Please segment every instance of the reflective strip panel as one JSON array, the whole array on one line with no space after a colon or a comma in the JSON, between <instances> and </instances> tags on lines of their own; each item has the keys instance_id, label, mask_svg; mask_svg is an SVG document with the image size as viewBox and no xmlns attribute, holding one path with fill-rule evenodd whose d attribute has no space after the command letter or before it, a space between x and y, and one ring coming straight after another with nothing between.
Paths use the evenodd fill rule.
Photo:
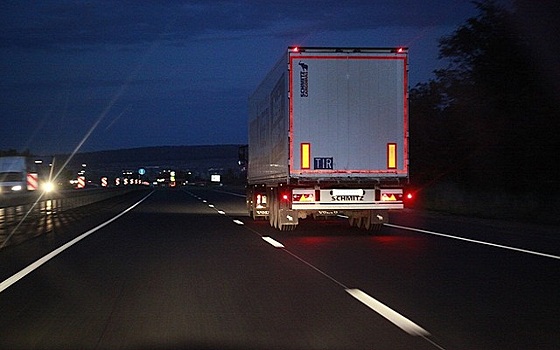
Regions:
<instances>
[{"instance_id":1,"label":"reflective strip panel","mask_svg":"<svg viewBox=\"0 0 560 350\"><path fill-rule=\"evenodd\" d=\"M28 173L27 176L27 188L29 191L33 191L38 189L38 174L36 173Z\"/></svg>"},{"instance_id":2,"label":"reflective strip panel","mask_svg":"<svg viewBox=\"0 0 560 350\"><path fill-rule=\"evenodd\" d=\"M388 143L387 146L387 168L390 169L396 169L397 167L397 144L395 143Z\"/></svg>"},{"instance_id":3,"label":"reflective strip panel","mask_svg":"<svg viewBox=\"0 0 560 350\"><path fill-rule=\"evenodd\" d=\"M301 143L301 169L310 169L310 144L308 143Z\"/></svg>"}]
</instances>

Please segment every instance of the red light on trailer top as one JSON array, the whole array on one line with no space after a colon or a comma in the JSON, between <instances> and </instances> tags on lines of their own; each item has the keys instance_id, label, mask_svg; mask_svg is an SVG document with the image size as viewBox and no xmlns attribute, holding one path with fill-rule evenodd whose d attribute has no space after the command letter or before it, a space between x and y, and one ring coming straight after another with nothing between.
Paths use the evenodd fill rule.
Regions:
<instances>
[{"instance_id":1,"label":"red light on trailer top","mask_svg":"<svg viewBox=\"0 0 560 350\"><path fill-rule=\"evenodd\" d=\"M286 201L286 200L290 199L289 198L288 194L283 194L282 197L282 199Z\"/></svg>"},{"instance_id":2,"label":"red light on trailer top","mask_svg":"<svg viewBox=\"0 0 560 350\"><path fill-rule=\"evenodd\" d=\"M299 47L293 47L292 50L292 52L298 52L299 51Z\"/></svg>"},{"instance_id":3,"label":"red light on trailer top","mask_svg":"<svg viewBox=\"0 0 560 350\"><path fill-rule=\"evenodd\" d=\"M403 53L404 51L405 50L401 47L402 48L398 48L397 52L399 53Z\"/></svg>"},{"instance_id":4,"label":"red light on trailer top","mask_svg":"<svg viewBox=\"0 0 560 350\"><path fill-rule=\"evenodd\" d=\"M414 197L413 196L412 193L408 193L406 196L407 199L410 200Z\"/></svg>"}]
</instances>

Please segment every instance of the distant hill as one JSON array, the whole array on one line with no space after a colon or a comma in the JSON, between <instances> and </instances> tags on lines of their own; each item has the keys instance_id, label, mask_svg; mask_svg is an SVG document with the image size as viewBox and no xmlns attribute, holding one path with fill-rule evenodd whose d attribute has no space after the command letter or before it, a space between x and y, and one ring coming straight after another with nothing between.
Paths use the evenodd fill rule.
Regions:
<instances>
[{"instance_id":1,"label":"distant hill","mask_svg":"<svg viewBox=\"0 0 560 350\"><path fill-rule=\"evenodd\" d=\"M141 167L153 172L165 169L182 170L195 172L201 177L206 177L211 168L214 173L238 173L238 152L240 145L232 145L175 146L148 147L79 153L72 158L67 167L73 170L82 169L82 164L87 164L86 169L95 176L112 176L125 170L135 171ZM59 163L67 159L69 155L56 155Z\"/></svg>"},{"instance_id":2,"label":"distant hill","mask_svg":"<svg viewBox=\"0 0 560 350\"><path fill-rule=\"evenodd\" d=\"M241 145L204 145L202 146L171 146L149 147L92 152L79 153L74 157L81 159L85 162L96 163L116 163L134 160L139 162L158 163L169 161L174 161L179 159L184 160L217 159L224 158L238 158L238 150Z\"/></svg>"}]
</instances>

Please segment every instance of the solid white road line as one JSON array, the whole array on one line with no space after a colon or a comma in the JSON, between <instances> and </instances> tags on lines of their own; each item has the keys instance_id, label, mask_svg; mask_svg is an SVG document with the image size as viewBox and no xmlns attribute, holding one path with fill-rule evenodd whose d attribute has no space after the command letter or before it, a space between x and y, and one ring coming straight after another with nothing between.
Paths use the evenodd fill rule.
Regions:
<instances>
[{"instance_id":1,"label":"solid white road line","mask_svg":"<svg viewBox=\"0 0 560 350\"><path fill-rule=\"evenodd\" d=\"M423 233L453 239L479 244L520 252L555 259L560 260L560 256L533 251L514 247L503 245L472 239L440 233L432 231L425 230L403 226L385 223L384 225L390 227Z\"/></svg>"},{"instance_id":2,"label":"solid white road line","mask_svg":"<svg viewBox=\"0 0 560 350\"><path fill-rule=\"evenodd\" d=\"M234 220L233 221L233 222L239 225L243 225L245 224L241 221L236 219Z\"/></svg>"},{"instance_id":3,"label":"solid white road line","mask_svg":"<svg viewBox=\"0 0 560 350\"><path fill-rule=\"evenodd\" d=\"M154 191L152 191L142 199L119 214L109 220L86 232L46 255L31 264L17 273L0 283L0 293L2 292L38 268L42 265L73 245L77 243L88 236L113 222L136 207L154 193Z\"/></svg>"},{"instance_id":4,"label":"solid white road line","mask_svg":"<svg viewBox=\"0 0 560 350\"><path fill-rule=\"evenodd\" d=\"M345 289L349 294L376 312L403 330L411 335L425 337L430 335L430 333L410 320L383 304L359 289Z\"/></svg>"}]
</instances>

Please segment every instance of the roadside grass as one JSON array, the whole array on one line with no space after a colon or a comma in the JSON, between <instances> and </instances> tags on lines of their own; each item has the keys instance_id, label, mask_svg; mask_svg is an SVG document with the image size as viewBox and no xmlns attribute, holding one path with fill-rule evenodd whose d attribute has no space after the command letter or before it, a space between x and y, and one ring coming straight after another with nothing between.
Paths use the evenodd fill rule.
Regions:
<instances>
[{"instance_id":1,"label":"roadside grass","mask_svg":"<svg viewBox=\"0 0 560 350\"><path fill-rule=\"evenodd\" d=\"M556 225L560 224L560 197L546 193L544 188L542 193L535 194L525 193L509 193L497 191L467 191L452 184L439 184L420 191L414 208L422 209L483 218L504 219L515 221Z\"/></svg>"}]
</instances>

